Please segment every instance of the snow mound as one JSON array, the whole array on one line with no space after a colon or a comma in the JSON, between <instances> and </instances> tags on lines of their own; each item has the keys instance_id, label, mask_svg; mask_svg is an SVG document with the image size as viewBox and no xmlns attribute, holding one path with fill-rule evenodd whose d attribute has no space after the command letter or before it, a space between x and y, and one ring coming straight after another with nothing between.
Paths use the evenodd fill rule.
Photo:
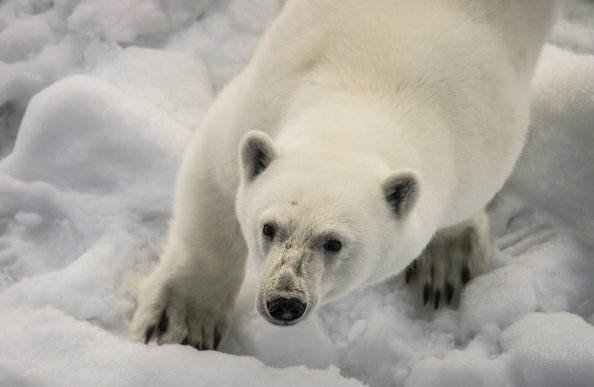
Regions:
<instances>
[{"instance_id":1,"label":"snow mound","mask_svg":"<svg viewBox=\"0 0 594 387\"><path fill-rule=\"evenodd\" d=\"M129 97L106 82L87 76L73 76L56 83L37 94L31 102L22 123L18 139L13 152L2 163L1 170L23 181L44 181L60 189L71 190L79 189L88 192L108 192L152 180L151 177L159 175L155 170L163 169L174 171L189 135L186 129L173 122L170 118L141 100ZM155 154L162 155L157 159L153 158Z\"/></svg>"}]
</instances>

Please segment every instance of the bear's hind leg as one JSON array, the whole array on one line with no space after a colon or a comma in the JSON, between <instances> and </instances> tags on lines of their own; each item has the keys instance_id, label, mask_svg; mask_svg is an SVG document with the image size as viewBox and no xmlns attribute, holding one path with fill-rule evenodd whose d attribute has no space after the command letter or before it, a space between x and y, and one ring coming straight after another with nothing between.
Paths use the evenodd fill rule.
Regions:
<instances>
[{"instance_id":1,"label":"bear's hind leg","mask_svg":"<svg viewBox=\"0 0 594 387\"><path fill-rule=\"evenodd\" d=\"M491 252L491 246L488 215L484 211L466 222L455 226L440 230L433 238L418 258L409 265L400 275L413 292L422 300L425 305L429 304L436 309L441 305L447 304L455 307L458 305L463 287L473 278L483 273L487 267Z\"/></svg>"}]
</instances>

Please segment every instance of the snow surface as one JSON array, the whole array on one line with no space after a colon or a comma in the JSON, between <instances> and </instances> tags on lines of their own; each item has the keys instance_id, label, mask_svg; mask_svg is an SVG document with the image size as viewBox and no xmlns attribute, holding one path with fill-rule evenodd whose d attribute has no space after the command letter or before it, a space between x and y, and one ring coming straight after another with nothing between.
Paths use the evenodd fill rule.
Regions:
<instances>
[{"instance_id":1,"label":"snow surface","mask_svg":"<svg viewBox=\"0 0 594 387\"><path fill-rule=\"evenodd\" d=\"M319 315L291 329L272 327L257 316L253 306L255 275L250 269L238 305L234 326L220 352L202 352L180 345L147 346L132 341L126 328L135 306L135 284L156 264L171 210L173 181L185 147L214 96L249 59L269 18L265 0L3 0L0 4L0 288L0 386L358 386L593 386L594 378L594 94L594 1L565 0L562 15L544 52L534 84L533 123L528 146L513 177L492 206L492 226L496 247L490 272L470 282L458 310L444 309L435 312L422 308L396 280L359 290L344 300L324 306Z\"/></svg>"}]
</instances>

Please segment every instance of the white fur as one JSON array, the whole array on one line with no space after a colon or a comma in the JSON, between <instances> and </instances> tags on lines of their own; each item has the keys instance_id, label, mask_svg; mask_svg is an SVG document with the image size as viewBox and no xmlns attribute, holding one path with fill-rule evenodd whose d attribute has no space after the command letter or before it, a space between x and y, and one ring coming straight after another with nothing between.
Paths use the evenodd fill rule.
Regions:
<instances>
[{"instance_id":1,"label":"white fur","mask_svg":"<svg viewBox=\"0 0 594 387\"><path fill-rule=\"evenodd\" d=\"M320 302L345 293L353 288L397 274L419 255L437 231L465 221L481 211L506 180L522 148L527 127L529 86L534 64L554 18L555 0L372 0L301 0L276 3L278 14L249 65L219 96L187 151L177 182L174 215L167 243L160 264L143 286L133 324L140 337L167 313L169 325L158 342L181 342L186 338L197 346L213 348L215 331L225 333L242 278L247 253L264 262L260 296L268 298L280 260L294 276L294 263L307 258L309 272L295 290L308 304L308 314ZM241 138L252 129L273 139L275 159L253 182L241 181L238 156ZM410 212L398 218L390 212L380 188L387 176L410 170L418 180L418 198ZM311 246L307 236L333 231L345 239L342 251L332 256ZM286 223L291 235L271 247L262 242L261 227L267 217ZM262 299L257 306L265 309Z\"/></svg>"}]
</instances>

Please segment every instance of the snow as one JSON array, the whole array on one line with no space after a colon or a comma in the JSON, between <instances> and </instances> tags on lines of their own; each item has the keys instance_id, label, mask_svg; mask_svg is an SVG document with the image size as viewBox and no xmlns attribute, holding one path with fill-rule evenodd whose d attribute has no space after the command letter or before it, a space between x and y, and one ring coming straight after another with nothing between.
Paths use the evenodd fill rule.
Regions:
<instances>
[{"instance_id":1,"label":"snow","mask_svg":"<svg viewBox=\"0 0 594 387\"><path fill-rule=\"evenodd\" d=\"M594 97L594 55L578 55L560 49L554 46L547 46L543 54L543 60L534 84L533 99L533 126L538 129L531 132L524 155L510 184L510 188L518 195L530 201L532 205L547 210L582 235L585 243L594 244L594 203L590 198L591 187L586 184L594 181L594 169L585 167L594 164L594 130L592 130ZM548 157L537 157L546 153ZM594 31L591 35L594 40Z\"/></svg>"},{"instance_id":2,"label":"snow","mask_svg":"<svg viewBox=\"0 0 594 387\"><path fill-rule=\"evenodd\" d=\"M539 386L590 386L594 377L594 206L591 199L594 182L594 2L586 0L565 0L560 18L542 56L533 87L532 129L526 151L508 184L491 208L495 251L489 272L469 283L458 310L424 308L395 280L357 291L345 299L326 305L317 316L293 328L274 327L262 320L254 310L255 272L249 271L237 307L234 325L220 352L200 352L182 345L148 346L132 341L127 326L135 306L136 283L156 264L171 212L172 188L183 150L215 95L250 58L269 18L265 0L105 0L7 0L0 2L0 322L0 386L184 386L188 385L305 386Z\"/></svg>"},{"instance_id":3,"label":"snow","mask_svg":"<svg viewBox=\"0 0 594 387\"><path fill-rule=\"evenodd\" d=\"M293 386L316 385L356 386L360 383L341 378L336 367L325 371L309 370L302 366L282 369L267 367L254 357L235 357L212 351L200 353L191 347L172 345L155 348L119 339L102 329L85 324L56 310L42 308L35 311L27 310L10 310L1 317L5 331L0 338L0 343L4 351L10 351L10 356L3 357L0 363L0 386L81 386L90 385L99 387L106 386L223 386ZM40 352L40 343L42 347L43 357L52 361L32 363L34 355ZM23 342L23 336L29 338Z\"/></svg>"}]
</instances>

